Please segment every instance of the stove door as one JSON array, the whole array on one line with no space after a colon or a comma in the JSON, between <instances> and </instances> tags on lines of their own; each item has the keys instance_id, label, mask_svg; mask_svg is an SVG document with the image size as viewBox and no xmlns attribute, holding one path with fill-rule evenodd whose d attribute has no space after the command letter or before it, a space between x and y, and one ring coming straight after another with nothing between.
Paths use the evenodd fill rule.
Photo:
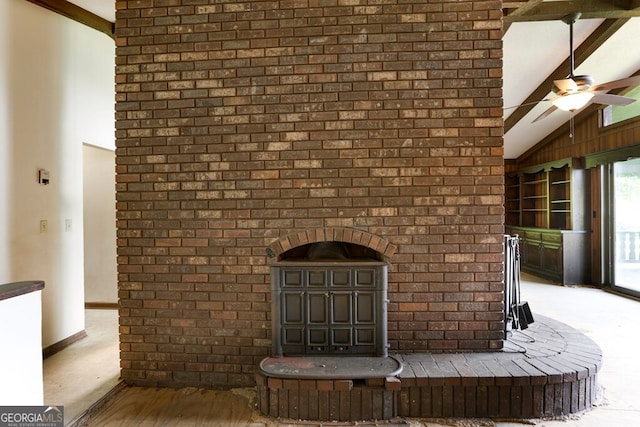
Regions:
<instances>
[{"instance_id":1,"label":"stove door","mask_svg":"<svg viewBox=\"0 0 640 427\"><path fill-rule=\"evenodd\" d=\"M275 302L273 311L274 325L274 352L278 355L296 355L325 353L334 354L346 353L357 354L386 355L386 264L382 263L372 266L364 266L360 264L331 263L326 265L301 265L281 267L272 267L272 297Z\"/></svg>"}]
</instances>

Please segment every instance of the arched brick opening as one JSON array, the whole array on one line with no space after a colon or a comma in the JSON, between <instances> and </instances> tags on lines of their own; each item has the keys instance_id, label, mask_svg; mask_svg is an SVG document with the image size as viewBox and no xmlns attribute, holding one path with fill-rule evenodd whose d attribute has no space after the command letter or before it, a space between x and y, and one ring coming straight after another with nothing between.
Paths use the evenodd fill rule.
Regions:
<instances>
[{"instance_id":1,"label":"arched brick opening","mask_svg":"<svg viewBox=\"0 0 640 427\"><path fill-rule=\"evenodd\" d=\"M365 231L347 228L321 228L296 232L283 236L268 246L267 251L268 256L280 261L285 253L296 248L314 243L333 241L363 246L372 250L380 254L380 259L388 261L396 252L397 246L385 239L381 237Z\"/></svg>"}]
</instances>

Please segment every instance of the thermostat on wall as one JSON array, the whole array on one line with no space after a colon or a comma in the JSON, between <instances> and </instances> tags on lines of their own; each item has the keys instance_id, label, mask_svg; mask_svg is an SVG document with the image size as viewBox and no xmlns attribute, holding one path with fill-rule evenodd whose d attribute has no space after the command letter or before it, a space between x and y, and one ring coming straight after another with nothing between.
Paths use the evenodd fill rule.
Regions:
<instances>
[{"instance_id":1,"label":"thermostat on wall","mask_svg":"<svg viewBox=\"0 0 640 427\"><path fill-rule=\"evenodd\" d=\"M38 183L42 184L43 185L48 185L49 183L49 171L48 171L44 169L39 169L38 172Z\"/></svg>"}]
</instances>

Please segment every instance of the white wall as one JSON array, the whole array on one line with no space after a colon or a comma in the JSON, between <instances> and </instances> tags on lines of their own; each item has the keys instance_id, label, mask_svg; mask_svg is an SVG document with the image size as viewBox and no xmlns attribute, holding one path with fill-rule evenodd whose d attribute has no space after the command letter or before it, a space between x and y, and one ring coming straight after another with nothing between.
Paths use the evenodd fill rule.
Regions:
<instances>
[{"instance_id":1,"label":"white wall","mask_svg":"<svg viewBox=\"0 0 640 427\"><path fill-rule=\"evenodd\" d=\"M1 0L0 5L0 283L27 280L44 280L43 303L43 346L47 347L84 329L83 181L83 142L114 149L114 92L115 42L106 35L23 0ZM44 186L37 183L37 172L40 167L50 172L51 184ZM48 232L40 233L40 220L48 221ZM70 231L65 228L65 220L71 220Z\"/></svg>"},{"instance_id":2,"label":"white wall","mask_svg":"<svg viewBox=\"0 0 640 427\"><path fill-rule=\"evenodd\" d=\"M115 151L86 145L83 149L84 185L84 261L85 301L92 303L117 303L118 299L117 288L117 264L115 194Z\"/></svg>"},{"instance_id":3,"label":"white wall","mask_svg":"<svg viewBox=\"0 0 640 427\"><path fill-rule=\"evenodd\" d=\"M43 368L41 342L41 290L32 292L0 301L0 340L3 344L0 353L0 405L5 406L20 406L43 405L44 396L43 381Z\"/></svg>"}]
</instances>

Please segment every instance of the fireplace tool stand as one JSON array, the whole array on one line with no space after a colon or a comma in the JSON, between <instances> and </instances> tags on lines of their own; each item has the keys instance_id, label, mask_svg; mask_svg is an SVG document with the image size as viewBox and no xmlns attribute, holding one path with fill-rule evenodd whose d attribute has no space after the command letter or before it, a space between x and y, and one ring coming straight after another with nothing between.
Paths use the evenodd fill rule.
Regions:
<instances>
[{"instance_id":1,"label":"fireplace tool stand","mask_svg":"<svg viewBox=\"0 0 640 427\"><path fill-rule=\"evenodd\" d=\"M523 332L534 320L531 310L527 301L521 301L520 270L520 262L519 239L519 235L505 235L505 281L505 302L504 306L505 314L505 335L508 341L517 347L520 352L526 353L526 348L513 341L514 332L518 332L522 335L527 338L528 342L536 342L533 337Z\"/></svg>"}]
</instances>

